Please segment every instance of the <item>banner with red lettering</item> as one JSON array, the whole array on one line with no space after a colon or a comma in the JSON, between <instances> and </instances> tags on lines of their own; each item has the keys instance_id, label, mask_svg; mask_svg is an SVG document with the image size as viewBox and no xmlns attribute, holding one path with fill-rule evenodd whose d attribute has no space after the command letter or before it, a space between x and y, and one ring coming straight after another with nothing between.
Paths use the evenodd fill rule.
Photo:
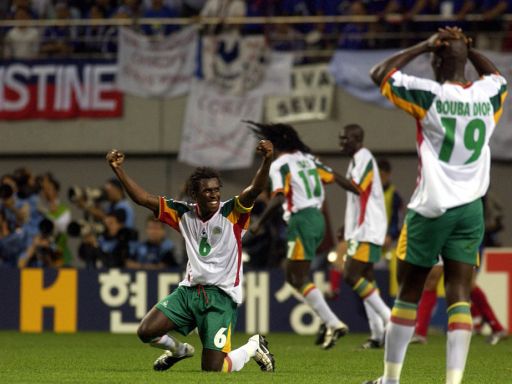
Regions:
<instances>
[{"instance_id":1,"label":"banner with red lettering","mask_svg":"<svg viewBox=\"0 0 512 384\"><path fill-rule=\"evenodd\" d=\"M102 60L87 61L53 60L42 61L12 62L0 62L0 118L6 120L43 118L48 119L63 119L80 117L99 118L105 118L118 117L122 115L122 93L116 89L116 81L117 67L115 62Z\"/></svg>"}]
</instances>

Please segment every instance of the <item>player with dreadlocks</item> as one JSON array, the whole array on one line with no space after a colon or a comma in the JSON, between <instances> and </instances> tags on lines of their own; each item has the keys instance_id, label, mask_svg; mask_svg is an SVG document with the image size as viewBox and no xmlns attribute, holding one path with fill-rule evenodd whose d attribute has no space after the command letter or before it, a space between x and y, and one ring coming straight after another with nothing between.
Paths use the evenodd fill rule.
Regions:
<instances>
[{"instance_id":1,"label":"player with dreadlocks","mask_svg":"<svg viewBox=\"0 0 512 384\"><path fill-rule=\"evenodd\" d=\"M326 302L322 292L313 284L309 275L311 262L325 234L325 222L321 209L325 196L323 183L329 183L336 182L346 189L358 193L357 189L349 181L321 163L312 155L310 149L302 141L293 127L283 124L264 124L248 122L256 135L273 143L274 147L275 159L270 168L270 175L272 198L269 204L259 220L250 229L257 232L263 223L270 217L277 207L282 205L284 210L284 219L287 223L287 233L288 247L286 269L286 281L303 295L305 301L315 312L326 326L326 330L321 341L322 348L328 349L334 346L338 338L348 333L348 327L335 315Z\"/></svg>"}]
</instances>

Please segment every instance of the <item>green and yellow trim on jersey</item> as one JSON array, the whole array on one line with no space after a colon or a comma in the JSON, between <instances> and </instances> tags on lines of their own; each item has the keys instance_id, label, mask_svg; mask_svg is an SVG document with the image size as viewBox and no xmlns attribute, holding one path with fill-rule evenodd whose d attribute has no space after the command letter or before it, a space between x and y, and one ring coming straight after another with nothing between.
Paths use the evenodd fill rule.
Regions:
<instances>
[{"instance_id":1,"label":"green and yellow trim on jersey","mask_svg":"<svg viewBox=\"0 0 512 384\"><path fill-rule=\"evenodd\" d=\"M238 196L235 196L234 198L228 201L222 206L221 210L221 214L229 220L233 224L240 224L243 230L247 230L249 225L249 215L253 207L244 207L240 202Z\"/></svg>"},{"instance_id":2,"label":"green and yellow trim on jersey","mask_svg":"<svg viewBox=\"0 0 512 384\"><path fill-rule=\"evenodd\" d=\"M435 94L427 90L415 89L408 89L403 86L397 85L393 76L398 70L394 69L388 73L381 84L381 93L395 105L419 120L424 118L431 106L436 96Z\"/></svg>"},{"instance_id":3,"label":"green and yellow trim on jersey","mask_svg":"<svg viewBox=\"0 0 512 384\"><path fill-rule=\"evenodd\" d=\"M357 187L359 191L360 209L358 221L358 225L362 225L366 216L366 212L368 201L370 197L374 174L373 164L373 160L371 158L368 162L364 172L359 182L352 180L352 183Z\"/></svg>"},{"instance_id":4,"label":"green and yellow trim on jersey","mask_svg":"<svg viewBox=\"0 0 512 384\"><path fill-rule=\"evenodd\" d=\"M494 111L494 120L496 125L501 117L503 110L504 102L507 95L508 94L506 85L501 85L500 89L496 95L490 98L490 101Z\"/></svg>"},{"instance_id":5,"label":"green and yellow trim on jersey","mask_svg":"<svg viewBox=\"0 0 512 384\"><path fill-rule=\"evenodd\" d=\"M175 230L180 231L179 227L179 223L182 217L185 213L190 211L190 207L185 203L176 201L172 199L165 199L162 195L159 199L159 205L158 220L170 226Z\"/></svg>"},{"instance_id":6,"label":"green and yellow trim on jersey","mask_svg":"<svg viewBox=\"0 0 512 384\"><path fill-rule=\"evenodd\" d=\"M315 160L315 163L317 171L321 181L325 184L329 184L334 182L335 180L335 175L333 170L329 167L317 160Z\"/></svg>"}]
</instances>

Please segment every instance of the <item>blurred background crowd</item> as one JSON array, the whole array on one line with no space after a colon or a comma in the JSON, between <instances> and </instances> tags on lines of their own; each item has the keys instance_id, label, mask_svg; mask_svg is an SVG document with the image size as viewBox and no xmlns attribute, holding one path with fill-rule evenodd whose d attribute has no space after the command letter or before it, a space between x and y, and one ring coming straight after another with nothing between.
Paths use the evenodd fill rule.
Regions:
<instances>
[{"instance_id":1,"label":"blurred background crowd","mask_svg":"<svg viewBox=\"0 0 512 384\"><path fill-rule=\"evenodd\" d=\"M311 22L297 19L295 23L277 22L234 25L208 24L203 28L204 33L218 33L225 28L235 28L245 34L265 34L272 48L280 50L307 50L313 48L315 52L309 60L318 60L331 54L333 49L360 49L393 48L410 45L414 40L425 38L432 30L447 24L460 26L468 33L475 36L479 48L490 48L500 50L511 50L512 40L509 36L510 24L506 16L512 9L512 0L291 0L80 0L7 0L0 2L0 20L14 20L24 22L23 26L4 23L0 33L3 57L14 59L32 59L46 57L92 57L114 57L117 49L118 22L155 37L169 34L183 27L188 21L143 24L139 19L164 18L190 18L190 24L204 17L216 17L223 19L227 17L307 16L346 16L333 21L325 18L323 22ZM30 26L32 20L57 20L56 25ZM68 23L80 20L94 20L89 23Z\"/></svg>"},{"instance_id":2,"label":"blurred background crowd","mask_svg":"<svg viewBox=\"0 0 512 384\"><path fill-rule=\"evenodd\" d=\"M67 191L61 191L60 183L51 172L35 176L28 168L19 168L0 177L0 267L83 267L88 269L109 268L154 269L184 268L186 261L182 244L177 247L169 237L169 228L150 215L144 221L146 227L136 228L134 207L125 194L119 181L115 178L107 180L102 186L94 187L71 186ZM285 255L286 245L284 223L281 218L281 214L277 213L260 232L244 237L245 261L255 267L278 266ZM266 205L267 196L261 196L254 208L253 215L261 215ZM183 194L179 199L188 200Z\"/></svg>"}]
</instances>

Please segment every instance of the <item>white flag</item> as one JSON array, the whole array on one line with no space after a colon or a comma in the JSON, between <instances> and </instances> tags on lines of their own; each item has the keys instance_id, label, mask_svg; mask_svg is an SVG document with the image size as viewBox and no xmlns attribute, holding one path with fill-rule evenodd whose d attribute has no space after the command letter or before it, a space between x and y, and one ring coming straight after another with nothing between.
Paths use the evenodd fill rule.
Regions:
<instances>
[{"instance_id":1,"label":"white flag","mask_svg":"<svg viewBox=\"0 0 512 384\"><path fill-rule=\"evenodd\" d=\"M196 27L189 27L179 32L156 40L147 36L136 33L128 29L122 28L119 37L117 85L119 89L136 96L145 97L159 96L164 97L173 97L185 94L189 92L191 82L194 76L196 61L195 59L198 35Z\"/></svg>"},{"instance_id":2,"label":"white flag","mask_svg":"<svg viewBox=\"0 0 512 384\"><path fill-rule=\"evenodd\" d=\"M250 130L242 121L247 120L260 121L262 117L263 101L264 95L282 93L290 90L290 76L292 61L292 54L272 54L270 64L266 67L263 83L257 88L241 96L228 93L205 81L198 80L193 83L188 99L179 156L179 160L195 166L208 166L220 169L233 169L249 167L252 163L256 143L256 139Z\"/></svg>"}]
</instances>

